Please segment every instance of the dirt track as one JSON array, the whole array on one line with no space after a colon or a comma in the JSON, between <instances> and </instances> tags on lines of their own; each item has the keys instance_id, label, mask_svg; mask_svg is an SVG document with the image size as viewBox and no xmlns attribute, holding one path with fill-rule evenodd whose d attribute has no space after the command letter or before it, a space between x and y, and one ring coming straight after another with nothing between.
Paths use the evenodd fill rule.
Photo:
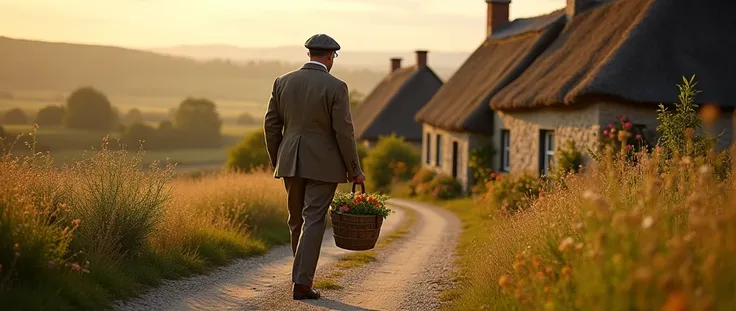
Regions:
<instances>
[{"instance_id":1,"label":"dirt track","mask_svg":"<svg viewBox=\"0 0 736 311\"><path fill-rule=\"evenodd\" d=\"M407 218L407 213L401 209L409 209L417 216L409 234L385 248L377 250L376 260L360 268L344 270L344 275L337 279L342 288L338 290L322 290L323 298L317 301L300 302L291 300L291 252L288 246L277 247L264 256L239 261L209 274L176 281L170 281L138 298L120 303L115 306L115 310L436 310L440 304L438 296L449 285L454 249L461 227L456 217L449 212L419 203L395 199L390 203L402 208L385 221L381 234L385 236L397 229ZM336 248L329 229L325 235L316 280L336 270L335 264L339 258L351 252Z\"/></svg>"}]
</instances>

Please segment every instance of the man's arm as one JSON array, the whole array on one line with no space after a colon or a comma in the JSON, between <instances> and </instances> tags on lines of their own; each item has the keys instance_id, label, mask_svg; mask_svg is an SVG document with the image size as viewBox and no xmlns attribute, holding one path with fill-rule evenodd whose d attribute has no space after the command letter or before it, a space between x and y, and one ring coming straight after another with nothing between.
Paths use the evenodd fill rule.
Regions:
<instances>
[{"instance_id":1,"label":"man's arm","mask_svg":"<svg viewBox=\"0 0 736 311\"><path fill-rule=\"evenodd\" d=\"M276 79L272 88L272 92L264 119L264 133L267 149L272 167L275 169L277 163L278 155L277 155L279 147L283 138L283 127L284 123L278 111L278 98L277 89L279 80Z\"/></svg>"},{"instance_id":2,"label":"man's arm","mask_svg":"<svg viewBox=\"0 0 736 311\"><path fill-rule=\"evenodd\" d=\"M354 134L354 129L350 109L348 88L346 84L342 83L335 96L335 101L332 106L332 125L336 135L337 143L350 178L353 179L362 175Z\"/></svg>"}]
</instances>

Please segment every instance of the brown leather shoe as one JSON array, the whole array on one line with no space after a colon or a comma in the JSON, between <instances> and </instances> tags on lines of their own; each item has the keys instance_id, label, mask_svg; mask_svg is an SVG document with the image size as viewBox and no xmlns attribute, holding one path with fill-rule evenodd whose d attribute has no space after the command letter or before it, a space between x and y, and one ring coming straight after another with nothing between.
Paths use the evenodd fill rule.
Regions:
<instances>
[{"instance_id":1,"label":"brown leather shoe","mask_svg":"<svg viewBox=\"0 0 736 311\"><path fill-rule=\"evenodd\" d=\"M319 291L309 286L304 285L300 284L294 284L293 291L293 300L315 299L319 299L321 295Z\"/></svg>"}]
</instances>

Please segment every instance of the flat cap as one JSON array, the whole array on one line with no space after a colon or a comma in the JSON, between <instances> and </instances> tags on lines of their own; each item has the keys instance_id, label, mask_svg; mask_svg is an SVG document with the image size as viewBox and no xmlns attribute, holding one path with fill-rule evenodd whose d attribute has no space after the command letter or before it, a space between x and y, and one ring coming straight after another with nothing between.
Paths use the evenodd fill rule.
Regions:
<instances>
[{"instance_id":1,"label":"flat cap","mask_svg":"<svg viewBox=\"0 0 736 311\"><path fill-rule=\"evenodd\" d=\"M325 34L316 34L311 37L305 42L305 46L307 49L316 50L339 51L341 47L334 39L329 36Z\"/></svg>"}]
</instances>

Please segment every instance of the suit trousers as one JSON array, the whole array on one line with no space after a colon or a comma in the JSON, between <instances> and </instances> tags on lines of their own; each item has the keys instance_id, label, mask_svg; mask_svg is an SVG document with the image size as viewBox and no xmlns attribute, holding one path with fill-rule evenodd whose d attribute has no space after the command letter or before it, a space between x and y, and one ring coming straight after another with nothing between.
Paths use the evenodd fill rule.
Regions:
<instances>
[{"instance_id":1,"label":"suit trousers","mask_svg":"<svg viewBox=\"0 0 736 311\"><path fill-rule=\"evenodd\" d=\"M296 177L283 177L287 193L289 214L288 224L291 234L291 245L294 258L292 273L292 282L302 285L312 286L326 227L326 214L333 199L337 188L337 184Z\"/></svg>"}]
</instances>

